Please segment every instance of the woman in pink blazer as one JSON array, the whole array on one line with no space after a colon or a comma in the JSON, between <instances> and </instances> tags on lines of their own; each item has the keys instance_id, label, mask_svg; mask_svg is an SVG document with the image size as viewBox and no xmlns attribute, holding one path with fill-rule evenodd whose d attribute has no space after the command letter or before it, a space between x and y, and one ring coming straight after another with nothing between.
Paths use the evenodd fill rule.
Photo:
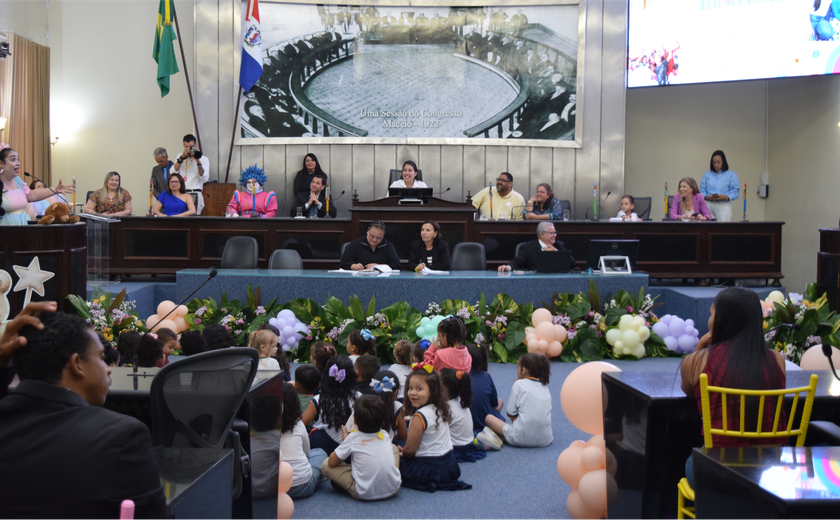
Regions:
<instances>
[{"instance_id":1,"label":"woman in pink blazer","mask_svg":"<svg viewBox=\"0 0 840 520\"><path fill-rule=\"evenodd\" d=\"M711 215L703 196L699 191L698 185L694 179L689 176L680 180L678 189L679 197L674 199L669 212L669 216L671 220L681 220L685 219L702 221L711 220Z\"/></svg>"}]
</instances>

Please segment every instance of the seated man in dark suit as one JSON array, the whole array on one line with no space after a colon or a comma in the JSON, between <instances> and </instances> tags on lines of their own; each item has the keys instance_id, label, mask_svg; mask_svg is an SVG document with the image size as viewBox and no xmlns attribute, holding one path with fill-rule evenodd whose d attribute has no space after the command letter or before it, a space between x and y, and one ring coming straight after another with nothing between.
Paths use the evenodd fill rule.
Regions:
<instances>
[{"instance_id":1,"label":"seated man in dark suit","mask_svg":"<svg viewBox=\"0 0 840 520\"><path fill-rule=\"evenodd\" d=\"M314 175L310 184L310 192L303 191L297 195L296 200L290 212L290 217L295 217L298 208L302 208L302 216L307 218L316 216L322 218L327 215L326 192L327 176L323 173ZM336 208L330 199L329 210L329 216L335 219L337 212Z\"/></svg>"},{"instance_id":2,"label":"seated man in dark suit","mask_svg":"<svg viewBox=\"0 0 840 520\"><path fill-rule=\"evenodd\" d=\"M38 322L29 306L9 325L0 343L1 362L8 363L8 351L14 349L14 366L21 381L13 392L0 401L0 514L4 518L119 518L121 501L128 499L135 501L135 518L171 518L163 489L148 428L137 419L102 408L110 385L110 370L104 361L104 350L91 325L79 316L60 313L42 313ZM41 302L46 310L55 309L55 302Z\"/></svg>"},{"instance_id":3,"label":"seated man in dark suit","mask_svg":"<svg viewBox=\"0 0 840 520\"><path fill-rule=\"evenodd\" d=\"M497 269L500 273L512 270L534 270L538 253L541 251L558 251L565 250L563 242L555 240L557 234L553 223L549 222L541 222L537 227L537 239L531 241L522 246L518 255L511 260L508 265L502 265ZM570 259L570 269L575 269L575 260L573 256Z\"/></svg>"},{"instance_id":4,"label":"seated man in dark suit","mask_svg":"<svg viewBox=\"0 0 840 520\"><path fill-rule=\"evenodd\" d=\"M372 222L365 236L359 237L348 244L341 258L340 265L341 269L358 271L371 268L375 265L382 264L388 265L393 270L400 271L400 260L394 247L389 241L384 238L385 232L385 224L381 221L377 220Z\"/></svg>"}]
</instances>

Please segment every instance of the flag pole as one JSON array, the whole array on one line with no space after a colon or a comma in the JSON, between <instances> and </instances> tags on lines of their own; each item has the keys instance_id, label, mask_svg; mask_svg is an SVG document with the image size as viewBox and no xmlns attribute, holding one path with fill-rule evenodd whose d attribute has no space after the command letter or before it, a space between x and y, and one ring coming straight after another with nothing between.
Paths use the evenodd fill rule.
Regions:
<instances>
[{"instance_id":1,"label":"flag pole","mask_svg":"<svg viewBox=\"0 0 840 520\"><path fill-rule=\"evenodd\" d=\"M194 101L190 81L187 64L185 58L185 54L179 26L179 18L176 13L174 0L169 3L170 4L177 34L179 45L186 81L192 112L199 149L203 149L201 142L200 132L197 119Z\"/></svg>"},{"instance_id":2,"label":"flag pole","mask_svg":"<svg viewBox=\"0 0 840 520\"><path fill-rule=\"evenodd\" d=\"M243 89L242 89L241 84L238 93L236 107L234 114L233 123L233 128L230 145L225 177L225 183L229 182L228 181L229 174L232 157L232 152L234 145L235 138L238 125L238 120L240 116L239 111L240 107L240 103Z\"/></svg>"}]
</instances>

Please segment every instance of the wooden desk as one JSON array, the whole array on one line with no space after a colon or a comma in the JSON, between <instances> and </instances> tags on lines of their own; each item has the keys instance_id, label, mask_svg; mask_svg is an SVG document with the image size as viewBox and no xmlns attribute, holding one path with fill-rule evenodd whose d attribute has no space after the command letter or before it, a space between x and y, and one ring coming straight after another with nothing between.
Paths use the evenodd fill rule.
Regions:
<instances>
[{"instance_id":1,"label":"wooden desk","mask_svg":"<svg viewBox=\"0 0 840 520\"><path fill-rule=\"evenodd\" d=\"M685 463L693 448L704 445L701 433L702 423L696 401L686 396L680 388L681 379L679 373L675 372L615 372L602 374L602 384L605 395L604 426L606 446L616 457L618 464L616 479L618 487L617 499L608 505L608 517L613 518L665 518L676 513L676 485L683 476ZM811 419L840 422L839 390L830 371L789 371L786 378L787 388L807 386L811 373L818 373L819 379Z\"/></svg>"},{"instance_id":2,"label":"wooden desk","mask_svg":"<svg viewBox=\"0 0 840 520\"><path fill-rule=\"evenodd\" d=\"M840 507L840 488L836 469L840 460L840 447L818 446L814 447L738 448L697 448L692 454L695 477L695 512L698 518L837 518Z\"/></svg>"}]
</instances>

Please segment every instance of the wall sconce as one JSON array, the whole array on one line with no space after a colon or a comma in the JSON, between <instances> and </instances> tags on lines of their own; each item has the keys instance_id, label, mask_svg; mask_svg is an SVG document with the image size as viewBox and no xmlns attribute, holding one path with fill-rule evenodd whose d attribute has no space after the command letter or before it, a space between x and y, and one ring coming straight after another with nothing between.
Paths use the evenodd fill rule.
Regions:
<instances>
[{"instance_id":1,"label":"wall sconce","mask_svg":"<svg viewBox=\"0 0 840 520\"><path fill-rule=\"evenodd\" d=\"M50 144L54 146L57 142L59 138L60 137L56 136L50 142Z\"/></svg>"},{"instance_id":2,"label":"wall sconce","mask_svg":"<svg viewBox=\"0 0 840 520\"><path fill-rule=\"evenodd\" d=\"M0 117L0 139L2 139L2 134L5 128L7 122L7 118L3 117Z\"/></svg>"}]
</instances>

